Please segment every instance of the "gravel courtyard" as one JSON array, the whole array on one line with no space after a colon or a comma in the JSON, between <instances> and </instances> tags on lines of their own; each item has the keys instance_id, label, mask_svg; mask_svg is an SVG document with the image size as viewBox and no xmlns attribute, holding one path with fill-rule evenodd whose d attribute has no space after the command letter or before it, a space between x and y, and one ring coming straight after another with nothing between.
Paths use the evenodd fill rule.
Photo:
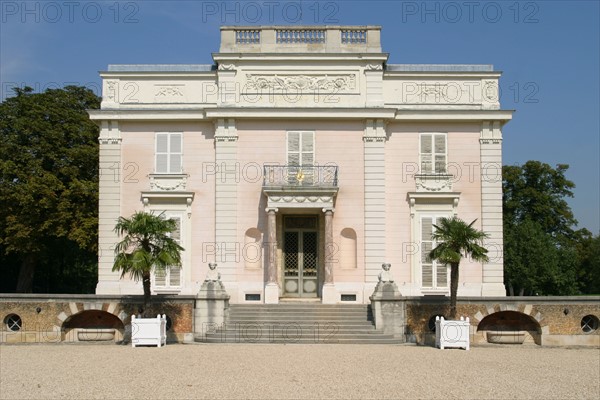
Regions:
<instances>
[{"instance_id":1,"label":"gravel courtyard","mask_svg":"<svg viewBox=\"0 0 600 400\"><path fill-rule=\"evenodd\" d=\"M62 345L0 345L0 399L206 399L233 398L256 399L302 399L325 398L349 399L448 398L497 399L600 399L600 349L541 348L534 345L493 347L485 346L472 347L470 351L446 350L408 345L271 345L226 344L169 345L164 348L132 348L128 346L66 344Z\"/></svg>"}]
</instances>

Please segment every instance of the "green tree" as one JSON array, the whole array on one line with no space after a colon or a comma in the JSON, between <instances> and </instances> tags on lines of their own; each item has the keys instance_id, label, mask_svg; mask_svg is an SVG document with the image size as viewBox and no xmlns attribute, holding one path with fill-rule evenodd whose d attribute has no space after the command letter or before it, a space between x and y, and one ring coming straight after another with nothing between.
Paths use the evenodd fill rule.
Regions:
<instances>
[{"instance_id":1,"label":"green tree","mask_svg":"<svg viewBox=\"0 0 600 400\"><path fill-rule=\"evenodd\" d=\"M581 230L583 231L577 243L577 250L579 258L580 266L578 273L578 280L581 285L581 291L586 294L600 294L600 235L592 236L590 232L586 230Z\"/></svg>"},{"instance_id":2,"label":"green tree","mask_svg":"<svg viewBox=\"0 0 600 400\"><path fill-rule=\"evenodd\" d=\"M512 226L505 231L504 241L505 281L509 295L570 295L578 292L577 273L577 257L572 247L558 247L552 236L546 233L538 222L527 219Z\"/></svg>"},{"instance_id":3,"label":"green tree","mask_svg":"<svg viewBox=\"0 0 600 400\"><path fill-rule=\"evenodd\" d=\"M463 257L469 257L473 260L483 262L488 261L487 250L482 245L483 240L489 236L485 233L472 227L476 221L475 220L469 224L462 220L456 217L450 218L441 218L436 226L434 224L435 229L431 238L439 243L429 254L430 259L450 265L451 269L450 300L450 319L456 319L456 310L457 294L459 278L459 265Z\"/></svg>"},{"instance_id":4,"label":"green tree","mask_svg":"<svg viewBox=\"0 0 600 400\"><path fill-rule=\"evenodd\" d=\"M580 293L581 282L577 280L586 273L581 271L582 265L582 243L589 235L587 230L575 230L577 222L565 198L573 197L574 183L565 177L569 165L559 164L554 168L548 164L537 161L529 161L521 166L503 166L503 207L505 283L510 295L571 295Z\"/></svg>"},{"instance_id":5,"label":"green tree","mask_svg":"<svg viewBox=\"0 0 600 400\"><path fill-rule=\"evenodd\" d=\"M68 86L63 89L49 89L42 93L34 93L31 88L15 89L15 96L7 98L0 106L0 248L3 259L19 265L16 286L16 292L31 292L37 267L44 268L50 265L49 258L56 253L55 244L64 239L81 252L76 258L83 259L96 252L97 246L98 172L98 127L90 121L86 110L100 108L100 98L87 88ZM3 265L3 276L17 270L11 265ZM65 262L64 268L77 268L76 263Z\"/></svg>"},{"instance_id":6,"label":"green tree","mask_svg":"<svg viewBox=\"0 0 600 400\"><path fill-rule=\"evenodd\" d=\"M503 166L503 209L505 225L515 225L526 220L536 221L543 231L559 239L573 237L573 228L577 222L565 198L573 196L574 183L566 178L565 174L569 167L565 164L559 164L554 168L548 164L531 160L520 166Z\"/></svg>"},{"instance_id":7,"label":"green tree","mask_svg":"<svg viewBox=\"0 0 600 400\"><path fill-rule=\"evenodd\" d=\"M143 212L137 212L130 218L120 217L114 229L118 234L125 237L115 246L115 256L113 271L121 271L121 277L130 274L135 281L142 280L144 293L144 310L150 299L151 293L151 274L155 268L162 271L171 266L179 266L181 262L181 253L184 249L174 240L170 237L170 233L177 229L177 222L172 219L166 219L161 215L155 215Z\"/></svg>"}]
</instances>

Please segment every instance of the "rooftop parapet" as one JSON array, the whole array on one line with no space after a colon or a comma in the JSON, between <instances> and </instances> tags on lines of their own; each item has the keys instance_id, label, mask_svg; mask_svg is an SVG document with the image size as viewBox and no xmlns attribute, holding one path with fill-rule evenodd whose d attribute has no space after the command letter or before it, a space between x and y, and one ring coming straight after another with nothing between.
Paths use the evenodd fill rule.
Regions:
<instances>
[{"instance_id":1,"label":"rooftop parapet","mask_svg":"<svg viewBox=\"0 0 600 400\"><path fill-rule=\"evenodd\" d=\"M380 26L222 26L221 31L221 38L220 53L381 53Z\"/></svg>"}]
</instances>

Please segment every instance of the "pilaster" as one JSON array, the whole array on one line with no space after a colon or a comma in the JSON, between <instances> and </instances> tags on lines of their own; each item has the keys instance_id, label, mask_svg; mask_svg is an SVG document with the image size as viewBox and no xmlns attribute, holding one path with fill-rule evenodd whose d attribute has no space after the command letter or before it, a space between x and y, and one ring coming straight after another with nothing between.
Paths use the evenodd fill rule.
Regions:
<instances>
[{"instance_id":1,"label":"pilaster","mask_svg":"<svg viewBox=\"0 0 600 400\"><path fill-rule=\"evenodd\" d=\"M365 70L366 92L366 107L383 107L383 65L378 63L368 64Z\"/></svg>"},{"instance_id":2,"label":"pilaster","mask_svg":"<svg viewBox=\"0 0 600 400\"><path fill-rule=\"evenodd\" d=\"M239 239L237 235L237 186L240 181L240 169L237 163L237 132L234 119L218 119L216 123L215 136L215 158L216 168L215 191L215 208L216 212L215 220L216 262L220 265L222 280L231 293L235 293L232 287L236 285L236 273L237 261L240 256L239 245Z\"/></svg>"},{"instance_id":3,"label":"pilaster","mask_svg":"<svg viewBox=\"0 0 600 400\"><path fill-rule=\"evenodd\" d=\"M117 121L102 120L99 138L99 216L98 239L98 283L96 289L96 294L121 294L120 272L112 272L114 260L114 248L119 239L118 235L114 231L114 227L120 215L121 181L121 135Z\"/></svg>"},{"instance_id":4,"label":"pilaster","mask_svg":"<svg viewBox=\"0 0 600 400\"><path fill-rule=\"evenodd\" d=\"M374 285L376 283L381 264L385 259L386 250L385 239L386 224L385 217L385 149L386 133L382 120L367 120L364 138L364 181L365 209L364 213L365 223L365 282Z\"/></svg>"},{"instance_id":5,"label":"pilaster","mask_svg":"<svg viewBox=\"0 0 600 400\"><path fill-rule=\"evenodd\" d=\"M484 245L489 251L488 255L491 261L483 264L482 289L482 296L506 296L503 275L503 237L502 192L502 137L500 121L485 121L482 125L480 140L481 170L481 216L482 230L488 234L489 238L484 241Z\"/></svg>"}]
</instances>

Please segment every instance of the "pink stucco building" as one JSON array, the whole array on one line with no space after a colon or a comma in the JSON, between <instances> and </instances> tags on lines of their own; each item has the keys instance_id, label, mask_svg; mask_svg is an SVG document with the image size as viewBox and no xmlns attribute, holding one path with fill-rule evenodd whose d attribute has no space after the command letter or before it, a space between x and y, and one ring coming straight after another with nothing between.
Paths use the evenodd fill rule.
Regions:
<instances>
[{"instance_id":1,"label":"pink stucco building","mask_svg":"<svg viewBox=\"0 0 600 400\"><path fill-rule=\"evenodd\" d=\"M368 302L384 262L391 263L395 281L403 296L444 295L449 294L449 270L423 256L436 244L431 241L432 226L439 217L456 215L489 233L490 263L462 262L458 296L503 296L501 149L503 125L511 119L512 111L500 109L498 85L500 74L489 65L434 65L388 64L380 43L380 26L273 26L265 27L221 27L221 45L212 65L111 65L103 73L103 107L89 114L100 126L100 198L98 294L141 294L141 285L112 272L113 248L118 239L112 230L118 217L140 210L160 212L179 221L179 230L173 233L185 249L182 266L172 268L164 275L154 276L153 289L156 293L196 294L207 273L209 262L215 262L232 303L256 302L275 303L287 298L315 298L325 303Z\"/></svg>"}]
</instances>

